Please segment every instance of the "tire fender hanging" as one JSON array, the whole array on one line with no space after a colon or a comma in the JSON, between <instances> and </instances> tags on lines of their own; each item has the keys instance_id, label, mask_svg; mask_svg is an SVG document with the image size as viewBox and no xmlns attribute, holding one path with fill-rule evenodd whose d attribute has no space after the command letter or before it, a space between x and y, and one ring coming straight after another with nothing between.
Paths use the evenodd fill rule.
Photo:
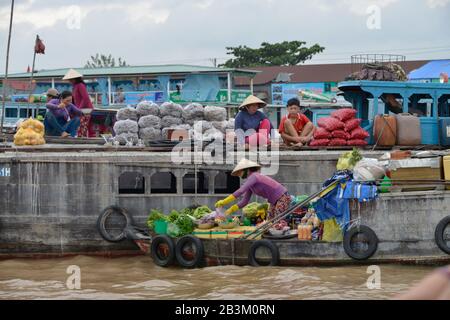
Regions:
<instances>
[{"instance_id":1,"label":"tire fender hanging","mask_svg":"<svg viewBox=\"0 0 450 320\"><path fill-rule=\"evenodd\" d=\"M259 248L263 247L268 248L271 254L270 264L267 266L278 266L279 264L280 256L278 247L271 241L267 240L260 240L255 242L251 245L248 256L248 258L249 265L256 267L260 267L261 266L258 262L256 258L256 253Z\"/></svg>"},{"instance_id":2,"label":"tire fender hanging","mask_svg":"<svg viewBox=\"0 0 450 320\"><path fill-rule=\"evenodd\" d=\"M123 208L116 206L110 206L102 211L100 215L97 220L97 229L103 239L109 242L113 243L117 243L122 241L126 239L126 235L125 230L133 224L133 220L129 213ZM123 215L126 221L126 225L122 231L118 236L111 235L106 228L106 222L109 216L114 213L118 214Z\"/></svg>"},{"instance_id":3,"label":"tire fender hanging","mask_svg":"<svg viewBox=\"0 0 450 320\"><path fill-rule=\"evenodd\" d=\"M150 254L155 264L161 267L168 267L174 264L175 260L175 244L172 238L166 235L158 235L152 240L151 245L151 249ZM159 245L167 245L167 256L159 256Z\"/></svg>"},{"instance_id":4,"label":"tire fender hanging","mask_svg":"<svg viewBox=\"0 0 450 320\"><path fill-rule=\"evenodd\" d=\"M178 240L176 245L175 252L176 259L179 265L185 268L195 268L200 267L203 261L204 257L204 245L202 241L198 238L193 236L188 235L183 237ZM195 253L192 259L185 259L183 252L183 248L188 244L192 245L195 249Z\"/></svg>"},{"instance_id":5,"label":"tire fender hanging","mask_svg":"<svg viewBox=\"0 0 450 320\"><path fill-rule=\"evenodd\" d=\"M449 254L450 254L450 248L448 244L447 243L446 239L444 239L444 234L447 227L450 223L450 216L446 217L440 221L436 228L435 233L435 240L437 245L444 253Z\"/></svg>"},{"instance_id":6,"label":"tire fender hanging","mask_svg":"<svg viewBox=\"0 0 450 320\"><path fill-rule=\"evenodd\" d=\"M362 261L370 259L376 252L378 248L379 241L377 236L375 232L370 228L366 226L362 225L361 226L352 228L345 233L343 243L344 249L347 255L351 258L355 260ZM351 245L354 237L363 233L368 240L368 247L366 251L362 252L358 252L353 249Z\"/></svg>"}]
</instances>

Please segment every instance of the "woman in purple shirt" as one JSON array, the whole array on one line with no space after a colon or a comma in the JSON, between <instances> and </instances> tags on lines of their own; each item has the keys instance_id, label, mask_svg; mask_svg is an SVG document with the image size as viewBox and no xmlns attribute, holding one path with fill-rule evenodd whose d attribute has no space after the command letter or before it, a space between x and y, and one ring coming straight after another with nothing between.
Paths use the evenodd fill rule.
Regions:
<instances>
[{"instance_id":1,"label":"woman in purple shirt","mask_svg":"<svg viewBox=\"0 0 450 320\"><path fill-rule=\"evenodd\" d=\"M72 102L72 92L66 91L61 94L59 99L50 100L46 105L48 110L44 122L46 133L47 136L76 137L78 129L80 125L80 118L83 114Z\"/></svg>"},{"instance_id":2,"label":"woman in purple shirt","mask_svg":"<svg viewBox=\"0 0 450 320\"><path fill-rule=\"evenodd\" d=\"M246 179L246 181L241 188L227 198L216 203L216 208L221 208L233 202L242 197L241 201L226 211L226 214L231 214L245 207L250 201L252 194L265 198L271 204L268 219L272 219L289 209L291 202L291 197L285 187L273 179L259 173L261 166L256 163L243 158L231 175Z\"/></svg>"}]
</instances>

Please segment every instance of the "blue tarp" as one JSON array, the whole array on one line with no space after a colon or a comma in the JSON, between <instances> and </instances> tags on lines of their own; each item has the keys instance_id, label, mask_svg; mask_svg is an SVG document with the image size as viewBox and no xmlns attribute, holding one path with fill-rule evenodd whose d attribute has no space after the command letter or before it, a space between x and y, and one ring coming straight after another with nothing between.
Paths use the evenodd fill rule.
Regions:
<instances>
[{"instance_id":1,"label":"blue tarp","mask_svg":"<svg viewBox=\"0 0 450 320\"><path fill-rule=\"evenodd\" d=\"M187 75L186 78L181 95L182 100L187 101L216 101L221 86L219 78L217 75Z\"/></svg>"},{"instance_id":2,"label":"blue tarp","mask_svg":"<svg viewBox=\"0 0 450 320\"><path fill-rule=\"evenodd\" d=\"M412 80L435 79L439 79L441 73L446 73L450 75L450 60L435 60L437 61L432 61L420 68L411 72L409 75L409 79Z\"/></svg>"}]
</instances>

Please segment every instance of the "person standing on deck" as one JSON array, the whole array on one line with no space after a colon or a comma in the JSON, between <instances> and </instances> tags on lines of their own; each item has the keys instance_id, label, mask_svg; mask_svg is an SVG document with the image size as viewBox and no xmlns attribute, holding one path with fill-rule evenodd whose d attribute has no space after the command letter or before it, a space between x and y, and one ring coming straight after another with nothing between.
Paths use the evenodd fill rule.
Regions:
<instances>
[{"instance_id":1,"label":"person standing on deck","mask_svg":"<svg viewBox=\"0 0 450 320\"><path fill-rule=\"evenodd\" d=\"M247 150L249 146L270 145L270 134L273 126L265 114L259 110L267 105L265 102L254 96L249 96L240 107L240 111L236 117L235 122L235 130L239 145L245 144Z\"/></svg>"},{"instance_id":2,"label":"person standing on deck","mask_svg":"<svg viewBox=\"0 0 450 320\"><path fill-rule=\"evenodd\" d=\"M234 205L225 212L229 215L245 207L250 201L252 195L254 194L268 200L270 204L270 209L268 215L269 220L283 213L290 208L292 198L289 194L287 188L275 180L260 173L261 166L256 163L243 158L231 174L246 180L242 187L227 198L216 203L216 208L221 208L236 201L238 198L243 197L239 203Z\"/></svg>"},{"instance_id":3,"label":"person standing on deck","mask_svg":"<svg viewBox=\"0 0 450 320\"><path fill-rule=\"evenodd\" d=\"M72 102L72 94L70 91L66 91L61 94L59 99L50 100L46 105L48 110L44 122L46 135L51 136L60 136L64 138L69 136L73 137L77 137L77 131L80 125L80 118L83 114Z\"/></svg>"},{"instance_id":4,"label":"person standing on deck","mask_svg":"<svg viewBox=\"0 0 450 320\"><path fill-rule=\"evenodd\" d=\"M279 132L284 141L287 146L291 146L292 145L301 147L309 144L313 138L315 128L311 121L305 116L301 107L298 99L294 98L289 100L287 104L288 115L282 118L279 129Z\"/></svg>"},{"instance_id":5,"label":"person standing on deck","mask_svg":"<svg viewBox=\"0 0 450 320\"><path fill-rule=\"evenodd\" d=\"M91 114L93 109L93 105L87 90L87 86L83 80L83 75L77 71L71 68L62 80L68 80L73 86L73 92L72 90L73 98L73 104L84 113L80 120L80 126L78 132L78 137L89 137L89 126L91 118Z\"/></svg>"}]
</instances>

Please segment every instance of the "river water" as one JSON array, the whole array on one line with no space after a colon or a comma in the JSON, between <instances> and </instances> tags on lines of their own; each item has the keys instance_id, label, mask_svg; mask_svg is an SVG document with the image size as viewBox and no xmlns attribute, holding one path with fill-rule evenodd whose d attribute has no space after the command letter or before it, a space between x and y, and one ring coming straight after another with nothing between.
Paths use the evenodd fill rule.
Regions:
<instances>
[{"instance_id":1,"label":"river water","mask_svg":"<svg viewBox=\"0 0 450 320\"><path fill-rule=\"evenodd\" d=\"M81 256L73 258L41 260L10 260L0 261L0 299L183 299L210 299L214 300L227 299L287 299L388 299L406 290L426 276L432 269L427 267L381 266L381 289L369 290L366 283L368 279L367 267L309 268L260 268L225 266L193 270L165 269L155 266L148 257L143 256L111 259ZM71 291L66 285L76 283L67 279L71 276L67 272L70 266L79 266L81 289Z\"/></svg>"}]
</instances>

